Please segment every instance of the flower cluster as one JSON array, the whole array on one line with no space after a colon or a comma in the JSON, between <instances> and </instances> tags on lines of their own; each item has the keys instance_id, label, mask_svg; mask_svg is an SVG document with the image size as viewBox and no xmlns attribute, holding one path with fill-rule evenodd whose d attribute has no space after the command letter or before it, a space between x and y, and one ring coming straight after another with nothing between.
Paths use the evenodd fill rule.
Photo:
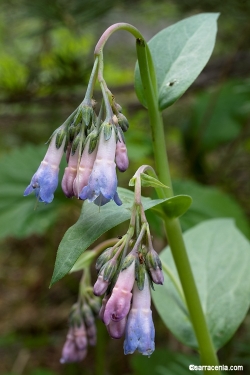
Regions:
<instances>
[{"instance_id":1,"label":"flower cluster","mask_svg":"<svg viewBox=\"0 0 250 375\"><path fill-rule=\"evenodd\" d=\"M154 326L152 318L150 286L153 287L152 282L159 284L163 284L164 279L160 260L158 255L153 248L148 223L144 221L142 224L137 238L133 239L133 230L131 226L128 232L113 247L105 250L98 258L96 264L96 268L99 272L97 280L94 286L94 294L100 296L105 293L99 315L102 320L105 324L111 337L116 339L121 338L125 333L124 350L124 354L132 354L136 350L145 355L151 355L155 348L154 338L155 334ZM127 255L127 249L131 249Z\"/></svg>"},{"instance_id":2,"label":"flower cluster","mask_svg":"<svg viewBox=\"0 0 250 375\"><path fill-rule=\"evenodd\" d=\"M62 350L62 356L60 360L61 363L77 362L82 360L86 357L87 353L87 349L88 345L93 346L96 344L96 335L95 316L97 316L100 307L99 303L99 299L91 298L90 302L78 303L72 307L69 318L69 329L66 340Z\"/></svg>"},{"instance_id":3,"label":"flower cluster","mask_svg":"<svg viewBox=\"0 0 250 375\"><path fill-rule=\"evenodd\" d=\"M123 172L127 169L129 164L123 132L127 130L129 125L127 119L121 112L121 107L117 104L112 96L110 101L107 105L105 119L103 120L103 110L102 105L98 117L95 111L96 103L92 100L86 98L67 120L52 135L49 141L49 146L46 154L37 171L33 176L30 183L24 192L24 196L28 195L34 191L36 196L40 202L50 203L53 199L58 182L59 165L65 151L67 163L62 181L62 189L66 197L70 198L74 196L83 200L88 199L89 201L101 206L113 199L118 206L122 204L117 193L117 184L116 167Z\"/></svg>"}]
</instances>

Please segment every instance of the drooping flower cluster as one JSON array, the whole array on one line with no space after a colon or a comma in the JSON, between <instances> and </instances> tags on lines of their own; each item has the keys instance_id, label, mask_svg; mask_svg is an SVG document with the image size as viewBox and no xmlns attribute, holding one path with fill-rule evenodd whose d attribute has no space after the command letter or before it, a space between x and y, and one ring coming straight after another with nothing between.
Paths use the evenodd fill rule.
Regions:
<instances>
[{"instance_id":1,"label":"drooping flower cluster","mask_svg":"<svg viewBox=\"0 0 250 375\"><path fill-rule=\"evenodd\" d=\"M118 206L122 204L117 193L117 184L116 167L123 172L128 168L128 157L123 132L127 130L129 125L127 119L121 112L121 107L117 104L112 96L110 101L107 105L105 119L103 119L103 108L100 109L99 116L95 113L95 102L89 98L85 99L70 117L51 136L47 152L37 171L33 176L30 183L24 192L24 196L28 195L34 191L36 196L40 202L51 203L58 184L59 165L64 152L66 153L67 164L62 181L62 189L66 197L70 198L74 196L83 200L88 199L89 201L101 206L113 199ZM94 81L90 79L90 85L94 86Z\"/></svg>"},{"instance_id":2,"label":"drooping flower cluster","mask_svg":"<svg viewBox=\"0 0 250 375\"><path fill-rule=\"evenodd\" d=\"M62 356L60 360L61 363L78 362L82 360L86 357L88 345L93 346L96 344L96 333L95 318L98 314L100 306L99 302L99 298L93 297L89 301L79 302L74 305L71 310L69 318L69 329L66 340L62 350Z\"/></svg>"},{"instance_id":3,"label":"drooping flower cluster","mask_svg":"<svg viewBox=\"0 0 250 375\"><path fill-rule=\"evenodd\" d=\"M135 232L140 234L133 240L133 229L131 226L125 236L114 246L105 250L96 261L96 268L99 272L97 280L94 286L94 294L100 296L105 293L99 315L106 326L111 337L116 339L121 338L125 333L124 350L124 354L132 354L136 350L145 355L151 355L155 348L154 338L155 334L154 324L152 319L150 286L153 287L152 282L159 284L163 284L164 277L163 276L160 258L153 248L148 224L145 220L145 216L143 211L143 223L141 223L140 231ZM139 220L132 220L138 225ZM125 255L130 247L131 251Z\"/></svg>"}]
</instances>

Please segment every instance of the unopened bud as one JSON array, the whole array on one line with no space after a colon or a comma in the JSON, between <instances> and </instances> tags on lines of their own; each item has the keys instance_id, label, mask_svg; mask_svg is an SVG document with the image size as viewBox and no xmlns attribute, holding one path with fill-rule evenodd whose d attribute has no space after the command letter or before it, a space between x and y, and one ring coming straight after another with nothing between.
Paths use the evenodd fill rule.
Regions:
<instances>
[{"instance_id":1,"label":"unopened bud","mask_svg":"<svg viewBox=\"0 0 250 375\"><path fill-rule=\"evenodd\" d=\"M96 296L100 296L104 294L106 291L108 287L109 283L108 281L104 281L103 278L103 271L104 273L103 269L99 274L97 280L95 284L94 283L93 291Z\"/></svg>"},{"instance_id":2,"label":"unopened bud","mask_svg":"<svg viewBox=\"0 0 250 375\"><path fill-rule=\"evenodd\" d=\"M104 267L103 280L106 281L111 282L118 268L118 264L117 260L113 258L114 259L109 260L103 267Z\"/></svg>"},{"instance_id":3,"label":"unopened bud","mask_svg":"<svg viewBox=\"0 0 250 375\"><path fill-rule=\"evenodd\" d=\"M97 271L99 271L105 263L111 259L113 255L113 247L110 247L106 249L97 259L95 267Z\"/></svg>"},{"instance_id":4,"label":"unopened bud","mask_svg":"<svg viewBox=\"0 0 250 375\"><path fill-rule=\"evenodd\" d=\"M151 276L152 280L155 284L163 284L164 280L164 276L162 270L162 265L159 256L155 250L151 249L146 255L146 266Z\"/></svg>"},{"instance_id":5,"label":"unopened bud","mask_svg":"<svg viewBox=\"0 0 250 375\"><path fill-rule=\"evenodd\" d=\"M122 130L122 131L126 132L128 130L129 126L129 124L127 118L121 113L120 112L117 116L118 120L118 123Z\"/></svg>"}]
</instances>

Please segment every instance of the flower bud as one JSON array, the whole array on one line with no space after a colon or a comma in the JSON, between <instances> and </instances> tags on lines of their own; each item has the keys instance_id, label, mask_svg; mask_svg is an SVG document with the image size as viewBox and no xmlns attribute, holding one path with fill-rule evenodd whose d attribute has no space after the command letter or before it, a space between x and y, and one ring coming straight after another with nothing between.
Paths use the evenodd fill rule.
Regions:
<instances>
[{"instance_id":1,"label":"flower bud","mask_svg":"<svg viewBox=\"0 0 250 375\"><path fill-rule=\"evenodd\" d=\"M120 131L118 131L118 140L116 146L115 160L117 168L122 172L126 171L129 165L129 161L127 153L127 149L123 138Z\"/></svg>"},{"instance_id":2,"label":"flower bud","mask_svg":"<svg viewBox=\"0 0 250 375\"><path fill-rule=\"evenodd\" d=\"M97 271L99 271L105 263L111 259L113 255L113 247L109 247L103 252L102 253L97 259L95 267Z\"/></svg>"},{"instance_id":3,"label":"flower bud","mask_svg":"<svg viewBox=\"0 0 250 375\"><path fill-rule=\"evenodd\" d=\"M159 256L155 250L152 249L147 252L145 260L146 260L146 266L149 272L153 282L156 284L160 284L162 285L164 281L164 276L162 270L161 260L160 260Z\"/></svg>"},{"instance_id":4,"label":"flower bud","mask_svg":"<svg viewBox=\"0 0 250 375\"><path fill-rule=\"evenodd\" d=\"M117 116L118 120L118 123L122 130L122 131L126 132L128 130L129 126L129 124L127 118L121 113L120 112Z\"/></svg>"},{"instance_id":5,"label":"flower bud","mask_svg":"<svg viewBox=\"0 0 250 375\"><path fill-rule=\"evenodd\" d=\"M93 292L96 296L100 296L103 295L106 291L108 287L109 283L109 281L105 281L103 278L103 276L104 270L102 269L99 274L96 283L95 283L93 288Z\"/></svg>"},{"instance_id":6,"label":"flower bud","mask_svg":"<svg viewBox=\"0 0 250 375\"><path fill-rule=\"evenodd\" d=\"M103 279L105 281L111 282L118 268L118 263L116 259L113 258L109 260L103 267L104 268Z\"/></svg>"}]
</instances>

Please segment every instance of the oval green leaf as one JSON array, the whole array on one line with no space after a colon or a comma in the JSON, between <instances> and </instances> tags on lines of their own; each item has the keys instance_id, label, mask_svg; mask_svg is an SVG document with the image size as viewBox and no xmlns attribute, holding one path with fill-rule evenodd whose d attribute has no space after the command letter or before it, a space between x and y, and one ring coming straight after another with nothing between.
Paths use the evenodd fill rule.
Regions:
<instances>
[{"instance_id":1,"label":"oval green leaf","mask_svg":"<svg viewBox=\"0 0 250 375\"><path fill-rule=\"evenodd\" d=\"M250 258L250 244L235 226L233 221L229 219L214 219L202 223L184 233L184 237L189 258L204 312L215 348L219 349L232 337L247 313L250 303L250 274L249 270ZM156 286L155 291L152 295L156 307L165 324L180 341L190 347L198 349L198 345L193 330L186 307L169 277L165 274L164 286ZM180 284L177 272L169 247L161 253L161 259L169 268L176 279L177 283Z\"/></svg>"},{"instance_id":2,"label":"oval green leaf","mask_svg":"<svg viewBox=\"0 0 250 375\"><path fill-rule=\"evenodd\" d=\"M148 43L152 56L155 67L159 94L159 109L162 110L173 104L188 88L194 81L200 73L208 61L214 48L217 26L218 13L202 13L183 20L161 31L152 38ZM142 104L146 107L146 101L140 75L139 68L137 62L135 72L135 87L138 98Z\"/></svg>"}]
</instances>

